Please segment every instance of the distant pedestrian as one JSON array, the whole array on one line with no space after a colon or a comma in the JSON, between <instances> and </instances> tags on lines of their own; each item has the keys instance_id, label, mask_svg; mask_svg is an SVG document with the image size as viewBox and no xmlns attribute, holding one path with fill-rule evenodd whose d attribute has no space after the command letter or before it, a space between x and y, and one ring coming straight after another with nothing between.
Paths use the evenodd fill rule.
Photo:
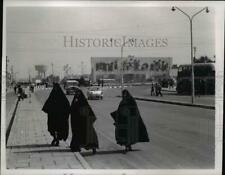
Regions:
<instances>
[{"instance_id":1,"label":"distant pedestrian","mask_svg":"<svg viewBox=\"0 0 225 175\"><path fill-rule=\"evenodd\" d=\"M24 97L24 92L22 87L20 86L22 85L18 85L17 90L18 88L18 100L19 102L22 98L23 101Z\"/></svg>"},{"instance_id":2,"label":"distant pedestrian","mask_svg":"<svg viewBox=\"0 0 225 175\"><path fill-rule=\"evenodd\" d=\"M17 85L15 85L14 88L14 93L17 94Z\"/></svg>"},{"instance_id":3,"label":"distant pedestrian","mask_svg":"<svg viewBox=\"0 0 225 175\"><path fill-rule=\"evenodd\" d=\"M156 83L156 96L160 96L158 95L163 96L161 92L162 87L161 87L160 83Z\"/></svg>"},{"instance_id":4,"label":"distant pedestrian","mask_svg":"<svg viewBox=\"0 0 225 175\"><path fill-rule=\"evenodd\" d=\"M34 85L32 84L30 84L29 89L32 94L34 91Z\"/></svg>"},{"instance_id":5,"label":"distant pedestrian","mask_svg":"<svg viewBox=\"0 0 225 175\"><path fill-rule=\"evenodd\" d=\"M153 82L151 85L151 96L155 95L155 87Z\"/></svg>"},{"instance_id":6,"label":"distant pedestrian","mask_svg":"<svg viewBox=\"0 0 225 175\"><path fill-rule=\"evenodd\" d=\"M48 127L48 130L53 137L53 140L51 144L53 146L57 146L59 145L59 141L63 139L64 141L66 140L68 136L69 126L68 121L70 110L70 106L69 102L61 88L59 84L58 83L54 83L53 86L53 88L51 92L42 109L44 112L48 114L48 119L47 123Z\"/></svg>"},{"instance_id":7,"label":"distant pedestrian","mask_svg":"<svg viewBox=\"0 0 225 175\"><path fill-rule=\"evenodd\" d=\"M96 132L93 126L94 123L96 119L96 117L88 102L83 93L80 89L77 88L71 106L71 120L72 136L72 140L70 144L70 147L73 152L77 152L81 151L81 148L85 148L87 150L92 149L94 155L96 152L96 148L98 148L98 140Z\"/></svg>"},{"instance_id":8,"label":"distant pedestrian","mask_svg":"<svg viewBox=\"0 0 225 175\"><path fill-rule=\"evenodd\" d=\"M117 144L126 146L125 147L125 152L133 150L132 149L131 145L132 145L138 142L149 142L149 139L147 131L139 112L138 107L135 100L130 94L127 90L123 90L122 93L122 100L119 105L118 110L111 113L111 114L115 122L115 136L117 143Z\"/></svg>"}]
</instances>

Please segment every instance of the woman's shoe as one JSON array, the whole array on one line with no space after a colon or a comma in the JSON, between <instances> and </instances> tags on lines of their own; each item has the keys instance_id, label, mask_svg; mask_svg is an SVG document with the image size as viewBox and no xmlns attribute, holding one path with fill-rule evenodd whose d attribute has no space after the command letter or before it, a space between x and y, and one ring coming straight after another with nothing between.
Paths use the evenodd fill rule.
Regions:
<instances>
[{"instance_id":1,"label":"woman's shoe","mask_svg":"<svg viewBox=\"0 0 225 175\"><path fill-rule=\"evenodd\" d=\"M71 148L71 151L74 152L80 152L81 151L80 148Z\"/></svg>"},{"instance_id":2,"label":"woman's shoe","mask_svg":"<svg viewBox=\"0 0 225 175\"><path fill-rule=\"evenodd\" d=\"M92 150L93 154L96 154L96 148L93 148Z\"/></svg>"},{"instance_id":3,"label":"woman's shoe","mask_svg":"<svg viewBox=\"0 0 225 175\"><path fill-rule=\"evenodd\" d=\"M125 155L128 151L128 147L126 145L125 147L124 153Z\"/></svg>"},{"instance_id":4,"label":"woman's shoe","mask_svg":"<svg viewBox=\"0 0 225 175\"><path fill-rule=\"evenodd\" d=\"M55 142L55 146L59 146L59 140L56 140Z\"/></svg>"},{"instance_id":5,"label":"woman's shoe","mask_svg":"<svg viewBox=\"0 0 225 175\"><path fill-rule=\"evenodd\" d=\"M51 141L51 146L55 146L55 141L57 140L53 139L52 143Z\"/></svg>"},{"instance_id":6,"label":"woman's shoe","mask_svg":"<svg viewBox=\"0 0 225 175\"><path fill-rule=\"evenodd\" d=\"M130 151L132 151L132 148L130 144L128 147L129 152Z\"/></svg>"}]
</instances>

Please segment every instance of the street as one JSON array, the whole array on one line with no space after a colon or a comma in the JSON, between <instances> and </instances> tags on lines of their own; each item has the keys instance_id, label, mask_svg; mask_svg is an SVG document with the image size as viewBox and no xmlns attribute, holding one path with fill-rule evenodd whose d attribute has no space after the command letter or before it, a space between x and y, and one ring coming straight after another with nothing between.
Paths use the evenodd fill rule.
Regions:
<instances>
[{"instance_id":1,"label":"street","mask_svg":"<svg viewBox=\"0 0 225 175\"><path fill-rule=\"evenodd\" d=\"M91 151L82 150L81 155L90 167L94 169L162 169L185 168L190 169L207 168L214 168L214 160L215 148L214 143L215 125L215 112L214 110L191 107L166 104L141 101L137 101L142 118L147 128L150 139L150 143L138 143L133 146L134 151L123 154L124 147L117 145L115 139L113 121L109 113L116 110L119 104L120 98L115 96L120 94L120 89L104 89L104 100L89 100L89 103L95 112L97 119L95 126L98 136L100 147L96 155L92 155ZM35 96L40 103L40 111L50 92L50 90L38 90L35 92ZM70 102L73 100L73 95L67 95ZM67 145L69 145L71 138L71 133L67 141ZM41 117L46 116L43 112Z\"/></svg>"}]
</instances>

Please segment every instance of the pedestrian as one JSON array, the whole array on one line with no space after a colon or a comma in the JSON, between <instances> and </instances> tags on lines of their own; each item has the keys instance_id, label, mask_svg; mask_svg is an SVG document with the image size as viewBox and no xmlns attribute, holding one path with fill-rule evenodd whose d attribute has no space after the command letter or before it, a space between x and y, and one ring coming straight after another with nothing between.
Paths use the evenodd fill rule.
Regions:
<instances>
[{"instance_id":1,"label":"pedestrian","mask_svg":"<svg viewBox=\"0 0 225 175\"><path fill-rule=\"evenodd\" d=\"M32 94L34 92L34 88L33 84L30 84L29 89Z\"/></svg>"},{"instance_id":2,"label":"pedestrian","mask_svg":"<svg viewBox=\"0 0 225 175\"><path fill-rule=\"evenodd\" d=\"M22 98L23 101L24 98L24 94L23 96L24 92L23 89L20 84L19 86L18 84L17 90L18 88L18 100L19 102Z\"/></svg>"},{"instance_id":3,"label":"pedestrian","mask_svg":"<svg viewBox=\"0 0 225 175\"><path fill-rule=\"evenodd\" d=\"M59 145L59 141L62 140L66 141L66 140L68 136L69 127L68 120L70 112L70 106L69 102L61 88L59 84L58 83L54 83L53 86L53 88L51 92L42 109L44 112L48 114L48 120L47 122L48 130L53 138L53 140L51 143L52 146L57 146Z\"/></svg>"},{"instance_id":4,"label":"pedestrian","mask_svg":"<svg viewBox=\"0 0 225 175\"><path fill-rule=\"evenodd\" d=\"M149 142L149 139L147 131L139 112L138 107L135 100L130 94L127 90L123 90L122 93L122 101L121 101L117 110L111 113L112 116L115 122L114 124L115 126L115 136L117 143L117 144L126 146L125 147L125 152L133 150L132 149L131 145L132 145L139 142Z\"/></svg>"},{"instance_id":5,"label":"pedestrian","mask_svg":"<svg viewBox=\"0 0 225 175\"><path fill-rule=\"evenodd\" d=\"M15 83L14 90L15 95L17 92L17 85Z\"/></svg>"},{"instance_id":6,"label":"pedestrian","mask_svg":"<svg viewBox=\"0 0 225 175\"><path fill-rule=\"evenodd\" d=\"M151 96L154 95L155 95L155 87L153 82L151 85Z\"/></svg>"},{"instance_id":7,"label":"pedestrian","mask_svg":"<svg viewBox=\"0 0 225 175\"><path fill-rule=\"evenodd\" d=\"M77 88L71 105L71 121L72 135L72 139L70 145L71 151L76 152L80 152L81 148L85 148L87 150L92 149L94 155L96 152L97 147L98 149L98 140L96 132L93 126L94 123L96 119L96 117L88 102L83 93L79 88Z\"/></svg>"},{"instance_id":8,"label":"pedestrian","mask_svg":"<svg viewBox=\"0 0 225 175\"><path fill-rule=\"evenodd\" d=\"M158 95L163 96L161 92L161 88L162 90L160 83L156 83L156 96L160 96Z\"/></svg>"}]
</instances>

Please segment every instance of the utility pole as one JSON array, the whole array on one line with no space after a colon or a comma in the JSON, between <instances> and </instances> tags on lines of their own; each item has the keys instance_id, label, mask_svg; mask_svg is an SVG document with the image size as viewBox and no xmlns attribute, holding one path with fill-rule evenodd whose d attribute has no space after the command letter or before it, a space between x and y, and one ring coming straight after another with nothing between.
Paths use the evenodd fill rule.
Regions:
<instances>
[{"instance_id":1,"label":"utility pole","mask_svg":"<svg viewBox=\"0 0 225 175\"><path fill-rule=\"evenodd\" d=\"M14 80L14 75L13 68L13 64L11 67L11 82L15 81Z\"/></svg>"},{"instance_id":2,"label":"utility pole","mask_svg":"<svg viewBox=\"0 0 225 175\"><path fill-rule=\"evenodd\" d=\"M28 81L31 82L31 80L30 69L28 71L29 78L28 76Z\"/></svg>"},{"instance_id":3,"label":"utility pole","mask_svg":"<svg viewBox=\"0 0 225 175\"><path fill-rule=\"evenodd\" d=\"M134 39L133 38L128 40L129 41L125 41L125 38L127 37L123 36L123 42L121 48L121 59L120 60L121 64L120 62L121 70L120 68L121 82L121 93L123 91L124 87L124 72L123 57L123 53L125 45L129 42L132 43L130 42L134 42Z\"/></svg>"},{"instance_id":4,"label":"utility pole","mask_svg":"<svg viewBox=\"0 0 225 175\"><path fill-rule=\"evenodd\" d=\"M7 55L6 57L6 90L7 88L9 79L8 72L8 66L9 60Z\"/></svg>"},{"instance_id":5,"label":"utility pole","mask_svg":"<svg viewBox=\"0 0 225 175\"><path fill-rule=\"evenodd\" d=\"M52 69L52 75L54 75L53 68L54 64L53 66L53 63L51 63Z\"/></svg>"},{"instance_id":6,"label":"utility pole","mask_svg":"<svg viewBox=\"0 0 225 175\"><path fill-rule=\"evenodd\" d=\"M196 46L193 47L194 53L194 64L196 59L196 55L197 47Z\"/></svg>"}]
</instances>

